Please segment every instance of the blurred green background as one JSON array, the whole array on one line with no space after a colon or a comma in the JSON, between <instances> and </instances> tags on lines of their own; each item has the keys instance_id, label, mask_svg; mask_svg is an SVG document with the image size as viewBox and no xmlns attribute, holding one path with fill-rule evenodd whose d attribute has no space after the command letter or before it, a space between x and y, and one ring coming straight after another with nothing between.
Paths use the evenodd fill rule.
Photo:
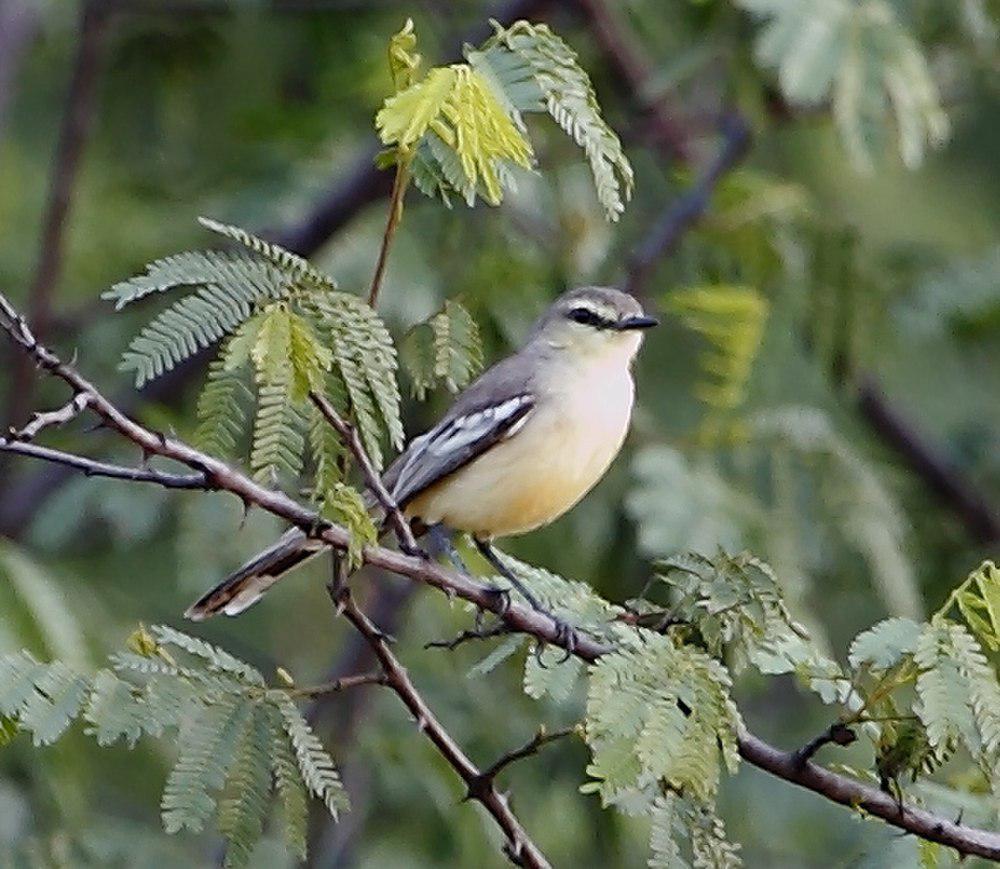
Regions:
<instances>
[{"instance_id":1,"label":"blurred green background","mask_svg":"<svg viewBox=\"0 0 1000 869\"><path fill-rule=\"evenodd\" d=\"M687 195L720 149L720 119L738 113L753 130L749 154L721 177L705 215L656 266L643 285L645 303L666 321L648 340L636 370L640 403L627 449L595 492L563 520L509 546L526 560L591 583L616 602L638 595L652 557L680 550L750 549L775 565L798 616L840 657L853 634L888 614L923 614L985 557L996 557L1000 474L1000 69L994 3L922 1L847 4L849 17L883 6L926 61L952 132L913 169L902 164L894 121L871 133L870 166L851 148L851 105L824 85L824 68L868 71L863 42L840 48L804 24L823 18L836 1L731 3L727 0L514 3L551 24L579 53L636 169L637 195L618 225L606 224L578 150L549 125L532 126L541 172L499 208L447 209L411 190L380 307L397 339L452 297L460 297L481 324L490 360L508 351L553 296L570 285L626 281L633 250ZM311 255L347 289L367 288L384 223L387 180L366 170L375 146L371 118L390 88L385 41L412 15L428 63L444 62L500 8L483 2L127 0L81 8L73 2L0 1L0 289L37 316L43 336L111 394L131 395L116 360L157 299L116 317L98 298L102 290L164 254L214 244L195 222L199 214L267 231ZM175 624L190 601L281 529L220 496L157 490L60 475L26 460L0 463L0 648L95 665L141 621ZM395 699L373 688L334 697L315 710L316 725L344 771L355 807L338 826L317 814L311 833L314 866L504 866L491 821L471 805ZM213 837L168 837L159 829L158 799L172 745L103 750L80 734L39 750L22 737L0 751L0 852L43 865L214 865L219 849ZM577 720L582 698L539 704L521 694L519 661L510 660L487 677L466 675L487 648L423 649L469 624L465 608L397 579L373 576L365 589L427 700L475 759L484 763L528 739L540 721L554 727ZM915 845L888 829L748 768L724 784L722 812L750 867L911 866ZM519 816L557 866L645 866L648 829L578 793L588 756L581 743L564 741L506 773ZM333 619L317 567L305 570L242 618L199 626L198 633L271 672L280 664L306 684L365 667L351 632ZM706 341L675 315L678 289L750 286L768 305L759 352L753 355L741 401L721 408L706 399ZM795 746L829 723L830 712L786 680L740 683L738 696L750 727L777 745ZM128 401L151 425L191 433L198 372ZM1 348L2 423L24 423L24 412L60 401L56 388L19 375L14 357ZM786 64L768 63L765 26L739 7L799 7L806 18L783 31ZM109 436L76 426L51 438L69 448L132 461ZM411 435L436 417L450 397L439 394L407 407ZM260 846L259 866L287 865L276 839ZM859 90L867 98L895 85L876 69ZM623 49L640 67L641 87L622 73ZM52 185L65 193L66 214L52 211ZM860 748L842 756L859 767L871 763ZM938 480L914 456L944 472Z\"/></svg>"}]
</instances>

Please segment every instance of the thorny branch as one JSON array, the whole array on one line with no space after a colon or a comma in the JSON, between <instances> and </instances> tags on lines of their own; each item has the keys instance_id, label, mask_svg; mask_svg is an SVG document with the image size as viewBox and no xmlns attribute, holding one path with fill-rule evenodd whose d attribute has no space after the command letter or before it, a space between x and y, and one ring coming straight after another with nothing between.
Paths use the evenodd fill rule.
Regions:
<instances>
[{"instance_id":1,"label":"thorny branch","mask_svg":"<svg viewBox=\"0 0 1000 869\"><path fill-rule=\"evenodd\" d=\"M497 777L504 769L516 762L538 754L542 748L551 743L578 732L578 727L565 728L549 733L542 726L530 741L521 747L504 754L493 764L479 775L478 779L469 785L466 799L478 799L478 793L485 789L492 788Z\"/></svg>"},{"instance_id":2,"label":"thorny branch","mask_svg":"<svg viewBox=\"0 0 1000 869\"><path fill-rule=\"evenodd\" d=\"M23 319L0 293L0 326L20 349L45 371L91 397L90 407L108 426L149 454L175 460L204 475L204 488L226 491L302 529L343 553L351 544L348 530L329 522L281 492L269 490L224 463L173 438L152 431L128 418L74 368L37 343ZM739 752L745 761L779 778L805 788L839 804L867 812L904 831L968 854L1000 861L1000 833L967 827L916 807L898 804L892 795L799 758L798 752L780 750L744 729L738 735ZM496 614L512 632L530 634L537 640L566 648L567 640L552 617L514 602L502 602L484 585L429 560L377 546L367 546L362 554L366 563L435 588ZM463 779L480 773L432 717L382 635L349 598L344 601L344 613L370 640L391 683L420 722L435 724L427 733L464 770ZM503 825L510 841L521 841L522 832L503 797L497 794L487 807ZM571 654L590 663L615 649L584 634L578 636ZM522 850L522 858L527 864L527 851Z\"/></svg>"},{"instance_id":3,"label":"thorny branch","mask_svg":"<svg viewBox=\"0 0 1000 869\"><path fill-rule=\"evenodd\" d=\"M385 636L356 604L345 585L331 584L330 593L335 605L343 616L365 637L382 667L386 677L386 683L399 697L416 720L418 729L425 734L465 783L469 797L483 805L500 827L507 839L504 852L515 865L542 869L550 866L544 855L530 838L512 811L507 797L496 789L488 771L482 772L445 729L416 689L406 670L391 650Z\"/></svg>"}]
</instances>

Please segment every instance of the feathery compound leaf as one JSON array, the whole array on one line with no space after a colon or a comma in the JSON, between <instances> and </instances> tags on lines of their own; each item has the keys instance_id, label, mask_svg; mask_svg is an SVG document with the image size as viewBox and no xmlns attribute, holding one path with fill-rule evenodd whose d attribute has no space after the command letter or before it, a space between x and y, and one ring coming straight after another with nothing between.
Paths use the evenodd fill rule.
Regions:
<instances>
[{"instance_id":1,"label":"feathery compound leaf","mask_svg":"<svg viewBox=\"0 0 1000 869\"><path fill-rule=\"evenodd\" d=\"M712 800L718 785L720 749L728 769L733 770L738 760L735 738L741 721L729 696L730 678L723 665L692 647L676 645L670 637L641 629L620 633L619 650L601 657L591 669L586 718L586 738L593 751L593 763L588 773L601 780L597 786L607 802L623 787L640 787L647 781L662 779L670 786L703 800Z\"/></svg>"},{"instance_id":2,"label":"feathery compound leaf","mask_svg":"<svg viewBox=\"0 0 1000 869\"><path fill-rule=\"evenodd\" d=\"M283 692L271 691L271 695L283 719L285 731L290 739L303 780L311 793L322 800L334 818L348 806L347 796L333 761L291 699Z\"/></svg>"},{"instance_id":3,"label":"feathery compound leaf","mask_svg":"<svg viewBox=\"0 0 1000 869\"><path fill-rule=\"evenodd\" d=\"M285 286L265 288L248 285L239 287L210 285L201 288L161 313L134 338L122 359L120 370L135 372L137 388L170 370L185 359L208 347L235 329L250 316L254 304L265 299L279 297L285 291Z\"/></svg>"},{"instance_id":4,"label":"feathery compound leaf","mask_svg":"<svg viewBox=\"0 0 1000 869\"><path fill-rule=\"evenodd\" d=\"M987 773L995 779L1000 773L1000 686L995 669L991 666L978 643L963 625L954 624L950 626L950 638L959 669L969 689L968 703L971 708L979 733L980 758Z\"/></svg>"},{"instance_id":5,"label":"feathery compound leaf","mask_svg":"<svg viewBox=\"0 0 1000 869\"><path fill-rule=\"evenodd\" d=\"M985 561L977 570L972 573L955 595L955 600L963 617L969 626L991 651L1000 651L1000 570L992 561Z\"/></svg>"},{"instance_id":6,"label":"feathery compound leaf","mask_svg":"<svg viewBox=\"0 0 1000 869\"><path fill-rule=\"evenodd\" d=\"M496 33L485 46L486 51L502 46L523 59L533 70L536 84L544 96L545 105L549 113L560 126L584 151L590 165L599 200L609 220L617 220L631 196L634 180L632 168L623 151L619 139L603 118L589 77L578 63L576 53L544 24L535 25L519 20L506 29L493 22ZM509 94L509 103L524 111L532 110L530 92L520 87ZM519 73L512 73L512 82L523 82ZM489 65L491 69L497 69L498 65L494 59ZM504 82L498 75L491 80Z\"/></svg>"},{"instance_id":7,"label":"feathery compound leaf","mask_svg":"<svg viewBox=\"0 0 1000 869\"><path fill-rule=\"evenodd\" d=\"M199 217L199 223L206 228L238 242L260 257L274 264L287 276L314 289L335 291L337 285L332 277L317 269L302 257L274 243L266 241L239 227L218 222L209 218Z\"/></svg>"},{"instance_id":8,"label":"feathery compound leaf","mask_svg":"<svg viewBox=\"0 0 1000 869\"><path fill-rule=\"evenodd\" d=\"M896 665L906 656L915 652L923 627L911 619L905 618L888 618L858 635L851 644L849 658L852 667L856 669L867 663L877 670L886 670Z\"/></svg>"},{"instance_id":9,"label":"feathery compound leaf","mask_svg":"<svg viewBox=\"0 0 1000 869\"><path fill-rule=\"evenodd\" d=\"M216 802L212 793L222 788L237 745L252 713L252 703L243 699L230 695L214 703L203 707L182 731L180 739L180 755L166 782L161 802L161 810L164 827L168 833L175 833L185 827L199 833L215 808Z\"/></svg>"},{"instance_id":10,"label":"feathery compound leaf","mask_svg":"<svg viewBox=\"0 0 1000 869\"><path fill-rule=\"evenodd\" d=\"M55 661L47 666L34 680L34 690L26 699L19 713L19 725L21 729L31 732L35 746L47 745L56 741L80 712L89 686L88 680L59 661Z\"/></svg>"},{"instance_id":11,"label":"feathery compound leaf","mask_svg":"<svg viewBox=\"0 0 1000 869\"><path fill-rule=\"evenodd\" d=\"M400 412L400 394L396 378L397 362L395 347L385 325L371 307L358 297L342 293L333 293L309 299L309 304L320 329L332 347L334 365L338 371L349 401L352 413L367 451L378 468L382 467L382 452L380 443L383 427L392 446L400 449L405 439Z\"/></svg>"},{"instance_id":12,"label":"feathery compound leaf","mask_svg":"<svg viewBox=\"0 0 1000 869\"><path fill-rule=\"evenodd\" d=\"M307 829L308 813L307 796L295 757L283 732L277 732L273 736L271 750L272 768L279 798L282 807L284 838L290 852L300 860L305 860L307 852Z\"/></svg>"},{"instance_id":13,"label":"feathery compound leaf","mask_svg":"<svg viewBox=\"0 0 1000 869\"><path fill-rule=\"evenodd\" d=\"M154 625L149 630L159 643L172 645L204 660L209 670L231 674L249 685L263 686L266 682L258 670L245 662L240 660L229 653L202 640L188 635L168 626L162 625Z\"/></svg>"},{"instance_id":14,"label":"feathery compound leaf","mask_svg":"<svg viewBox=\"0 0 1000 869\"><path fill-rule=\"evenodd\" d=\"M959 742L963 743L975 757L979 755L980 741L970 707L970 685L959 663L954 643L956 625L943 620L939 623L926 625L918 641L914 659L920 670L915 687L921 702L916 710L926 729L928 740L936 758L943 760Z\"/></svg>"},{"instance_id":15,"label":"feathery compound leaf","mask_svg":"<svg viewBox=\"0 0 1000 869\"><path fill-rule=\"evenodd\" d=\"M458 156L463 178L454 187L459 191L473 190L481 183L481 195L490 203L496 205L502 200L503 190L497 164L504 160L527 169L531 167L532 146L515 124L505 104L499 101L491 84L480 72L465 63L430 70L426 77L386 100L376 117L376 126L384 144L396 146L403 154L415 151L426 134L431 131Z\"/></svg>"},{"instance_id":16,"label":"feathery compound leaf","mask_svg":"<svg viewBox=\"0 0 1000 869\"><path fill-rule=\"evenodd\" d=\"M247 417L242 401L250 395L241 373L228 369L226 363L226 347L219 357L210 363L205 384L199 396L197 406L198 425L194 435L194 443L200 449L214 456L225 457L232 455L236 451L237 439L244 433Z\"/></svg>"},{"instance_id":17,"label":"feathery compound leaf","mask_svg":"<svg viewBox=\"0 0 1000 869\"><path fill-rule=\"evenodd\" d=\"M149 295L183 287L212 286L227 288L235 295L242 295L250 288L255 288L253 295L273 296L282 294L289 283L288 278L273 263L259 259L243 251L188 251L166 257L148 264L145 273L116 284L102 294L101 298L115 302L116 310Z\"/></svg>"},{"instance_id":18,"label":"feathery compound leaf","mask_svg":"<svg viewBox=\"0 0 1000 869\"><path fill-rule=\"evenodd\" d=\"M745 397L746 386L758 352L768 314L768 301L751 287L721 285L700 287L670 293L666 298L666 304L679 315L688 327L700 333L708 341L711 348L700 361L706 379L698 386L698 395L708 406L728 411L740 405Z\"/></svg>"},{"instance_id":19,"label":"feathery compound leaf","mask_svg":"<svg viewBox=\"0 0 1000 869\"><path fill-rule=\"evenodd\" d=\"M350 542L347 552L348 566L351 571L356 570L363 562L363 550L365 546L374 545L378 539L378 531L369 514L361 494L350 485L336 481L331 488L323 493L322 515L343 526L350 532Z\"/></svg>"},{"instance_id":20,"label":"feathery compound leaf","mask_svg":"<svg viewBox=\"0 0 1000 869\"><path fill-rule=\"evenodd\" d=\"M271 751L274 731L278 725L276 711L271 706L262 704L252 708L250 721L244 730L226 786L226 793L219 805L218 826L227 841L224 866L229 867L246 867L261 835L270 801L271 775Z\"/></svg>"},{"instance_id":21,"label":"feathery compound leaf","mask_svg":"<svg viewBox=\"0 0 1000 869\"><path fill-rule=\"evenodd\" d=\"M400 31L393 35L390 39L388 53L390 72L397 92L408 88L413 82L422 59L420 54L415 52L417 40L412 19L408 18Z\"/></svg>"},{"instance_id":22,"label":"feathery compound leaf","mask_svg":"<svg viewBox=\"0 0 1000 869\"><path fill-rule=\"evenodd\" d=\"M477 324L465 307L455 300L448 300L440 312L410 331L403 348L403 358L411 377L413 394L420 400L424 399L428 390L441 382L453 393L465 387L483 368L483 352Z\"/></svg>"},{"instance_id":23,"label":"feathery compound leaf","mask_svg":"<svg viewBox=\"0 0 1000 869\"><path fill-rule=\"evenodd\" d=\"M882 0L736 0L739 6L768 21L757 39L756 50L760 64L777 69L781 89L790 103L811 106L832 96L834 117L852 160L859 169L871 171L874 155L890 110L895 114L902 160L911 169L921 164L927 145L938 147L948 138L949 128L929 67L912 35L903 26L891 4Z\"/></svg>"},{"instance_id":24,"label":"feathery compound leaf","mask_svg":"<svg viewBox=\"0 0 1000 869\"><path fill-rule=\"evenodd\" d=\"M140 737L148 728L149 715L147 707L137 698L135 686L119 678L112 671L101 669L95 676L84 717L92 726L86 731L94 737L100 746L109 746L123 738L130 748L134 747Z\"/></svg>"}]
</instances>

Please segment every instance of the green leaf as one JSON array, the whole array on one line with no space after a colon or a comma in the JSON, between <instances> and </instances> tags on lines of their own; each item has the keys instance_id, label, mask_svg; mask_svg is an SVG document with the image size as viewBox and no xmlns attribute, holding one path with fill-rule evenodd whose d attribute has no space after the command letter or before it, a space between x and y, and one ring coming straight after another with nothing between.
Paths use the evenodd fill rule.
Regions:
<instances>
[{"instance_id":1,"label":"green leaf","mask_svg":"<svg viewBox=\"0 0 1000 869\"><path fill-rule=\"evenodd\" d=\"M634 184L633 170L624 153L619 139L602 117L597 99L588 75L578 63L576 53L545 25L519 21L504 29L494 21L495 34L485 46L486 51L499 47L506 48L530 66L534 73L535 82L543 94L545 107L556 122L584 151L590 166L599 200L609 220L617 220L631 196ZM531 110L531 95L525 88L510 91L509 103L523 110ZM515 84L525 81L518 72L510 77ZM493 83L505 81L500 76L492 76ZM496 60L491 58L490 69L497 69Z\"/></svg>"},{"instance_id":2,"label":"green leaf","mask_svg":"<svg viewBox=\"0 0 1000 869\"><path fill-rule=\"evenodd\" d=\"M172 645L204 660L210 671L229 674L249 685L264 686L265 681L261 673L255 668L227 652L200 639L191 636L165 625L154 625L149 630L160 644Z\"/></svg>"},{"instance_id":3,"label":"green leaf","mask_svg":"<svg viewBox=\"0 0 1000 869\"><path fill-rule=\"evenodd\" d=\"M48 745L56 741L80 712L89 687L89 681L59 661L54 661L34 681L34 690L26 699L19 713L19 724L22 730L32 732L34 746Z\"/></svg>"},{"instance_id":4,"label":"green leaf","mask_svg":"<svg viewBox=\"0 0 1000 869\"><path fill-rule=\"evenodd\" d=\"M396 91L406 90L413 82L422 59L420 54L415 51L417 40L412 19L408 17L402 29L390 38L388 53L390 71Z\"/></svg>"},{"instance_id":5,"label":"green leaf","mask_svg":"<svg viewBox=\"0 0 1000 869\"><path fill-rule=\"evenodd\" d=\"M215 809L216 803L213 793L223 787L239 741L252 713L252 704L236 697L228 696L202 708L182 731L180 738L180 755L167 780L161 802L161 810L164 827L168 833L175 833L185 827L199 833Z\"/></svg>"},{"instance_id":6,"label":"green leaf","mask_svg":"<svg viewBox=\"0 0 1000 869\"><path fill-rule=\"evenodd\" d=\"M337 481L323 493L322 514L332 521L344 526L350 532L350 543L347 551L348 567L352 572L363 564L363 551L366 546L375 545L378 540L378 530L369 514L362 495L350 485Z\"/></svg>"},{"instance_id":7,"label":"green leaf","mask_svg":"<svg viewBox=\"0 0 1000 869\"><path fill-rule=\"evenodd\" d=\"M323 801L331 815L335 818L348 806L347 796L333 761L291 699L283 692L271 691L271 695L282 717L285 731L291 742L302 778L311 793Z\"/></svg>"},{"instance_id":8,"label":"green leaf","mask_svg":"<svg viewBox=\"0 0 1000 869\"><path fill-rule=\"evenodd\" d=\"M224 798L219 803L218 826L227 841L224 865L228 867L246 867L262 833L270 801L271 773L271 753L274 731L277 726L276 711L270 706L261 704L254 707L251 713L251 719L243 732L228 779Z\"/></svg>"},{"instance_id":9,"label":"green leaf","mask_svg":"<svg viewBox=\"0 0 1000 869\"><path fill-rule=\"evenodd\" d=\"M902 658L915 652L923 627L911 619L905 618L888 618L858 635L851 644L849 658L852 667L856 669L867 663L877 670L887 670L900 662Z\"/></svg>"},{"instance_id":10,"label":"green leaf","mask_svg":"<svg viewBox=\"0 0 1000 869\"><path fill-rule=\"evenodd\" d=\"M307 797L295 756L292 752L284 733L276 733L272 742L272 767L280 802L282 807L284 838L290 852L301 860L305 860L307 853L307 830L308 814Z\"/></svg>"},{"instance_id":11,"label":"green leaf","mask_svg":"<svg viewBox=\"0 0 1000 869\"><path fill-rule=\"evenodd\" d=\"M442 382L453 393L468 385L483 368L483 352L477 324L465 307L455 300L447 300L442 310L409 332L403 347L403 358L411 378L413 395L423 401L429 389Z\"/></svg>"},{"instance_id":12,"label":"green leaf","mask_svg":"<svg viewBox=\"0 0 1000 869\"><path fill-rule=\"evenodd\" d=\"M972 573L966 582L969 589L957 595L957 604L963 617L972 629L991 651L1000 651L1000 570L992 561L984 561L980 567Z\"/></svg>"},{"instance_id":13,"label":"green leaf","mask_svg":"<svg viewBox=\"0 0 1000 869\"><path fill-rule=\"evenodd\" d=\"M233 455L237 445L237 439L243 434L247 420L247 416L243 406L244 401L250 394L241 374L228 368L225 359L226 353L223 347L222 356L210 363L205 384L199 396L197 407L198 424L194 436L194 442L197 447L213 456L226 457Z\"/></svg>"}]
</instances>

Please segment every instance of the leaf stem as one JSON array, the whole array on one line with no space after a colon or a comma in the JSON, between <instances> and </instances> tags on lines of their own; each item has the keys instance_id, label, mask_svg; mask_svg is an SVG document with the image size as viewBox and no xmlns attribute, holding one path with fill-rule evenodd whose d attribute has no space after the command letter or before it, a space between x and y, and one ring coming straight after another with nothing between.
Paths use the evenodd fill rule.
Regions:
<instances>
[{"instance_id":1,"label":"leaf stem","mask_svg":"<svg viewBox=\"0 0 1000 869\"><path fill-rule=\"evenodd\" d=\"M403 199L410 180L410 169L411 155L400 153L398 159L390 200L389 213L368 298L368 304L375 309L387 262L389 249L401 219L403 210Z\"/></svg>"}]
</instances>

